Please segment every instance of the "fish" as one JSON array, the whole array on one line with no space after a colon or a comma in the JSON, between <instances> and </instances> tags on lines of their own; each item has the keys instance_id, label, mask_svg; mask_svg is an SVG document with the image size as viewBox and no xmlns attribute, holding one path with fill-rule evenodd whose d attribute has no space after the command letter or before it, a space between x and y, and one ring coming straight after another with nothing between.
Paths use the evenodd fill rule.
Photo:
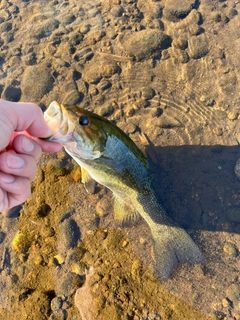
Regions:
<instances>
[{"instance_id":1,"label":"fish","mask_svg":"<svg viewBox=\"0 0 240 320\"><path fill-rule=\"evenodd\" d=\"M159 202L158 198L152 184L152 175L150 174L149 163L146 156L130 138L130 137L112 122L107 119L78 106L69 106L53 101L49 106L44 113L44 118L47 124L51 129L53 133L48 139L48 141L61 142L66 151L78 164L81 168L82 180L86 190L92 190L93 182L99 183L112 191L114 198L114 218L121 223L128 223L135 220L139 215L143 218L149 227L153 239L156 273L165 282L171 275L175 267L179 263L201 263L205 262L205 258L202 252L186 231L173 221L167 214L164 208Z\"/></svg>"}]
</instances>

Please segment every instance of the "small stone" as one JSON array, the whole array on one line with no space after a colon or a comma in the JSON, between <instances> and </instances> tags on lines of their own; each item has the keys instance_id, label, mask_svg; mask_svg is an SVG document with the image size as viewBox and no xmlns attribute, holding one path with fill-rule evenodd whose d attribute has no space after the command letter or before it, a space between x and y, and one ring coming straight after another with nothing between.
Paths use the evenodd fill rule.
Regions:
<instances>
[{"instance_id":1,"label":"small stone","mask_svg":"<svg viewBox=\"0 0 240 320\"><path fill-rule=\"evenodd\" d=\"M101 107L96 110L97 114L103 117L106 117L112 114L114 110L114 109L111 104L107 104L107 105Z\"/></svg>"},{"instance_id":2,"label":"small stone","mask_svg":"<svg viewBox=\"0 0 240 320\"><path fill-rule=\"evenodd\" d=\"M42 265L44 261L43 257L41 255L37 255L34 260L34 264L37 265Z\"/></svg>"},{"instance_id":3,"label":"small stone","mask_svg":"<svg viewBox=\"0 0 240 320\"><path fill-rule=\"evenodd\" d=\"M240 298L240 284L238 283L234 283L230 285L226 290L226 295L228 299L232 301L232 302L237 304L239 302Z\"/></svg>"},{"instance_id":4,"label":"small stone","mask_svg":"<svg viewBox=\"0 0 240 320\"><path fill-rule=\"evenodd\" d=\"M137 60L141 60L149 58L155 52L159 54L161 50L167 49L171 44L171 38L160 31L156 30L143 30L136 32L131 35L127 34L123 39L123 46L127 54L131 56L135 56Z\"/></svg>"},{"instance_id":5,"label":"small stone","mask_svg":"<svg viewBox=\"0 0 240 320\"><path fill-rule=\"evenodd\" d=\"M238 251L234 244L230 242L226 242L224 245L223 250L225 253L231 256L236 257L238 255Z\"/></svg>"},{"instance_id":6,"label":"small stone","mask_svg":"<svg viewBox=\"0 0 240 320\"><path fill-rule=\"evenodd\" d=\"M72 171L71 176L72 174L72 177L75 182L79 182L81 179L82 174L81 176L81 169L77 167L76 168L76 169Z\"/></svg>"},{"instance_id":7,"label":"small stone","mask_svg":"<svg viewBox=\"0 0 240 320\"><path fill-rule=\"evenodd\" d=\"M50 19L45 22L39 23L40 27L36 28L34 33L33 34L34 37L37 38L42 38L49 37L52 33L54 30L58 28L60 23L56 20L52 18L53 19Z\"/></svg>"},{"instance_id":8,"label":"small stone","mask_svg":"<svg viewBox=\"0 0 240 320\"><path fill-rule=\"evenodd\" d=\"M115 262L113 265L113 268L116 269L121 267L121 264L119 262Z\"/></svg>"},{"instance_id":9,"label":"small stone","mask_svg":"<svg viewBox=\"0 0 240 320\"><path fill-rule=\"evenodd\" d=\"M223 129L219 127L215 127L214 129L213 127L213 133L217 135L218 136L222 136L223 134Z\"/></svg>"},{"instance_id":10,"label":"small stone","mask_svg":"<svg viewBox=\"0 0 240 320\"><path fill-rule=\"evenodd\" d=\"M126 116L129 117L133 116L135 113L135 109L130 106L126 108L125 113Z\"/></svg>"},{"instance_id":11,"label":"small stone","mask_svg":"<svg viewBox=\"0 0 240 320\"><path fill-rule=\"evenodd\" d=\"M135 133L137 129L136 125L135 125L132 123L128 123L128 124L124 126L124 132L129 135L129 134L133 134Z\"/></svg>"},{"instance_id":12,"label":"small stone","mask_svg":"<svg viewBox=\"0 0 240 320\"><path fill-rule=\"evenodd\" d=\"M56 297L52 299L51 302L51 310L54 311L61 309L63 301L62 300L60 297Z\"/></svg>"},{"instance_id":13,"label":"small stone","mask_svg":"<svg viewBox=\"0 0 240 320\"><path fill-rule=\"evenodd\" d=\"M124 10L122 6L118 5L114 5L111 9L110 12L112 16L117 17L115 18L121 17L124 12Z\"/></svg>"},{"instance_id":14,"label":"small stone","mask_svg":"<svg viewBox=\"0 0 240 320\"><path fill-rule=\"evenodd\" d=\"M22 61L27 65L35 65L36 63L36 56L34 52L30 52L30 53L25 55L25 56L22 57Z\"/></svg>"},{"instance_id":15,"label":"small stone","mask_svg":"<svg viewBox=\"0 0 240 320\"><path fill-rule=\"evenodd\" d=\"M104 64L103 69L102 67L102 72L103 76L108 77L110 77L115 74L120 72L120 67L115 63L107 63L109 64Z\"/></svg>"},{"instance_id":16,"label":"small stone","mask_svg":"<svg viewBox=\"0 0 240 320\"><path fill-rule=\"evenodd\" d=\"M172 41L172 45L177 48L183 50L187 48L188 44L187 40L179 38L177 38Z\"/></svg>"},{"instance_id":17,"label":"small stone","mask_svg":"<svg viewBox=\"0 0 240 320\"><path fill-rule=\"evenodd\" d=\"M158 117L163 113L163 110L162 109L158 107L155 107L151 109L151 115L153 118Z\"/></svg>"},{"instance_id":18,"label":"small stone","mask_svg":"<svg viewBox=\"0 0 240 320\"><path fill-rule=\"evenodd\" d=\"M230 8L227 14L227 16L231 19L237 15L238 13L238 11L236 9L232 8Z\"/></svg>"},{"instance_id":19,"label":"small stone","mask_svg":"<svg viewBox=\"0 0 240 320\"><path fill-rule=\"evenodd\" d=\"M73 90L68 93L67 94L64 98L63 100L63 104L70 105L76 105L81 102L83 98L83 94L77 91L77 90Z\"/></svg>"},{"instance_id":20,"label":"small stone","mask_svg":"<svg viewBox=\"0 0 240 320\"><path fill-rule=\"evenodd\" d=\"M224 308L230 307L228 306L230 305L228 300L225 298L222 300L222 304Z\"/></svg>"},{"instance_id":21,"label":"small stone","mask_svg":"<svg viewBox=\"0 0 240 320\"><path fill-rule=\"evenodd\" d=\"M44 203L40 203L39 207L38 207L36 212L37 216L39 216L41 218L46 217L51 211L51 207L47 204L43 202Z\"/></svg>"},{"instance_id":22,"label":"small stone","mask_svg":"<svg viewBox=\"0 0 240 320\"><path fill-rule=\"evenodd\" d=\"M228 119L232 120L236 120L238 117L238 113L236 112L229 112L227 116L228 118Z\"/></svg>"},{"instance_id":23,"label":"small stone","mask_svg":"<svg viewBox=\"0 0 240 320\"><path fill-rule=\"evenodd\" d=\"M208 43L206 38L204 34L203 36L202 34L198 36L194 36L190 37L189 42L189 56L194 59L198 59L206 55L207 55L208 51L209 51L208 47Z\"/></svg>"},{"instance_id":24,"label":"small stone","mask_svg":"<svg viewBox=\"0 0 240 320\"><path fill-rule=\"evenodd\" d=\"M60 265L64 263L65 261L64 257L62 255L58 254L54 256L55 262Z\"/></svg>"},{"instance_id":25,"label":"small stone","mask_svg":"<svg viewBox=\"0 0 240 320\"><path fill-rule=\"evenodd\" d=\"M20 100L21 96L21 89L19 88L14 87L10 85L11 86L6 87L6 88L7 89L3 90L2 97L3 99L15 102L18 102Z\"/></svg>"},{"instance_id":26,"label":"small stone","mask_svg":"<svg viewBox=\"0 0 240 320\"><path fill-rule=\"evenodd\" d=\"M6 234L4 232L0 232L0 244L4 241Z\"/></svg>"},{"instance_id":27,"label":"small stone","mask_svg":"<svg viewBox=\"0 0 240 320\"><path fill-rule=\"evenodd\" d=\"M65 219L60 225L60 231L62 239L61 245L63 246L66 251L76 247L77 243L80 239L80 231L78 226L75 220L71 219Z\"/></svg>"},{"instance_id":28,"label":"small stone","mask_svg":"<svg viewBox=\"0 0 240 320\"><path fill-rule=\"evenodd\" d=\"M50 237L51 237L55 235L55 231L54 228L49 226L44 225L41 227L40 234L43 238Z\"/></svg>"},{"instance_id":29,"label":"small stone","mask_svg":"<svg viewBox=\"0 0 240 320\"><path fill-rule=\"evenodd\" d=\"M145 99L139 99L135 101L135 105L139 108L147 108L145 107L149 106L149 102Z\"/></svg>"},{"instance_id":30,"label":"small stone","mask_svg":"<svg viewBox=\"0 0 240 320\"><path fill-rule=\"evenodd\" d=\"M202 30L200 27L201 26L195 25L191 25L189 28L189 32L192 36L196 36L200 34L201 34Z\"/></svg>"},{"instance_id":31,"label":"small stone","mask_svg":"<svg viewBox=\"0 0 240 320\"><path fill-rule=\"evenodd\" d=\"M80 27L80 32L83 34L87 34L90 30L90 25L88 24L86 24Z\"/></svg>"},{"instance_id":32,"label":"small stone","mask_svg":"<svg viewBox=\"0 0 240 320\"><path fill-rule=\"evenodd\" d=\"M164 7L163 14L169 21L177 22L180 19L182 19L186 17L195 6L196 1L194 0L183 0L179 1L171 0L167 0Z\"/></svg>"},{"instance_id":33,"label":"small stone","mask_svg":"<svg viewBox=\"0 0 240 320\"><path fill-rule=\"evenodd\" d=\"M140 90L142 99L150 100L151 99L154 97L155 93L153 89L148 87L149 88L142 88L144 89Z\"/></svg>"},{"instance_id":34,"label":"small stone","mask_svg":"<svg viewBox=\"0 0 240 320\"><path fill-rule=\"evenodd\" d=\"M107 80L106 79L102 79L98 85L99 90L103 91L111 87L111 83Z\"/></svg>"},{"instance_id":35,"label":"small stone","mask_svg":"<svg viewBox=\"0 0 240 320\"><path fill-rule=\"evenodd\" d=\"M107 215L108 213L109 204L107 200L108 199L103 198L101 199L97 202L96 209L97 214L101 217L103 217Z\"/></svg>"},{"instance_id":36,"label":"small stone","mask_svg":"<svg viewBox=\"0 0 240 320\"><path fill-rule=\"evenodd\" d=\"M125 247L129 244L128 240L124 240L122 243L122 247L124 248Z\"/></svg>"},{"instance_id":37,"label":"small stone","mask_svg":"<svg viewBox=\"0 0 240 320\"><path fill-rule=\"evenodd\" d=\"M45 64L37 64L39 65L29 66L27 67L24 72L21 84L22 94L23 94L22 99L23 101L27 101L31 100L35 102L39 102L45 94L52 90L54 79L51 74L50 68Z\"/></svg>"}]
</instances>

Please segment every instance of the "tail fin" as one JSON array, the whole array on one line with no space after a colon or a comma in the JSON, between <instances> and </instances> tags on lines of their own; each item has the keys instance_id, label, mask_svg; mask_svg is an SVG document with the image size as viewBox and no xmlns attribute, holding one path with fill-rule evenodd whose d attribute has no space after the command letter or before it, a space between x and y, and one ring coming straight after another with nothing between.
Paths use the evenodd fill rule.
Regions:
<instances>
[{"instance_id":1,"label":"tail fin","mask_svg":"<svg viewBox=\"0 0 240 320\"><path fill-rule=\"evenodd\" d=\"M152 233L155 244L156 271L159 277L165 282L171 274L175 266L178 262L187 263L202 263L206 260L204 256L198 247L187 233L182 229L178 227L163 225L157 225L157 227L152 230Z\"/></svg>"}]
</instances>

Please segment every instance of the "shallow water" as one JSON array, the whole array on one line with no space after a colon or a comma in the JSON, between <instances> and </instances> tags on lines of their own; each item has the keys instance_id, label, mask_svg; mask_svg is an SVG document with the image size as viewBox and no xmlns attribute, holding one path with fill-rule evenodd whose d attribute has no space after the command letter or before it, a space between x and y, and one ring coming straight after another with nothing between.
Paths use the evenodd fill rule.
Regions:
<instances>
[{"instance_id":1,"label":"shallow water","mask_svg":"<svg viewBox=\"0 0 240 320\"><path fill-rule=\"evenodd\" d=\"M1 98L13 101L33 101L45 109L53 100L74 105L78 104L113 121L128 134L138 146L146 151L153 162L156 190L167 212L190 234L206 256L207 262L202 265L179 265L165 284L155 277L151 236L148 228L142 220L122 228L114 222L111 192L98 185L94 194L87 194L80 181L80 172L75 162L63 151L53 156L44 154L39 163L37 175L32 187L32 196L23 206L0 215L0 319L183 319L240 319L240 236L240 183L233 170L239 157L239 91L240 50L239 1L193 1L189 0L173 1L112 0L94 1L75 0L63 1L7 1L0 2L0 88ZM148 137L151 144L144 148L139 137L140 131Z\"/></svg>"}]
</instances>

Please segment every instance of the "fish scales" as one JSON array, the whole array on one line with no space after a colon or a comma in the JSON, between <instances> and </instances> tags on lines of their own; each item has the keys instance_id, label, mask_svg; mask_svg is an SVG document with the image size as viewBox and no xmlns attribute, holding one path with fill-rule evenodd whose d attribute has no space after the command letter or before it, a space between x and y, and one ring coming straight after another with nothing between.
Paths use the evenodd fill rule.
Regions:
<instances>
[{"instance_id":1,"label":"fish scales","mask_svg":"<svg viewBox=\"0 0 240 320\"><path fill-rule=\"evenodd\" d=\"M80 166L82 170L83 181L87 190L91 183L92 179L108 188L113 192L114 198L114 213L115 219L124 222L135 218L137 214L141 215L150 228L154 243L154 250L156 265L156 273L164 282L170 276L175 266L178 262L201 263L205 261L203 254L188 234L173 221L168 216L162 205L159 202L154 191L151 186L151 176L146 157L143 153L127 135L122 130L106 119L79 107L64 106L56 102L52 102L45 112L44 116L47 123L52 129L54 134L47 140L52 141L58 141L62 143L66 151Z\"/></svg>"}]
</instances>

